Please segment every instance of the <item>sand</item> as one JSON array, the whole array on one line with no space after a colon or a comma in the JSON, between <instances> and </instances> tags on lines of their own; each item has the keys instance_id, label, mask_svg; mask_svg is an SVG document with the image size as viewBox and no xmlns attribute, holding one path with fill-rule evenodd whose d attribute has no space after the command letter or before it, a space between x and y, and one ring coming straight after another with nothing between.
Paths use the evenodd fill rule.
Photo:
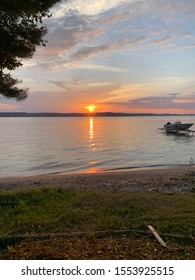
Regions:
<instances>
[{"instance_id":1,"label":"sand","mask_svg":"<svg viewBox=\"0 0 195 280\"><path fill-rule=\"evenodd\" d=\"M137 170L114 172L105 172L89 174L85 173L81 174L56 174L37 176L30 177L4 178L0 178L0 191L18 189L35 188L44 186L53 187L61 187L69 189L90 190L112 191L119 192L153 192L176 193L195 192L195 166L186 166L184 167L176 168L141 170Z\"/></svg>"}]
</instances>

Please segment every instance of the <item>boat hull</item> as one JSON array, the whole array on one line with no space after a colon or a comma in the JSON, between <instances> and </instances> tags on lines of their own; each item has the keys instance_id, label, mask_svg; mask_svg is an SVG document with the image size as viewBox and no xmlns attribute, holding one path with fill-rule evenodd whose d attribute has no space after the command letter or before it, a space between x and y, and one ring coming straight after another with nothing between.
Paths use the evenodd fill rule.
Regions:
<instances>
[{"instance_id":1,"label":"boat hull","mask_svg":"<svg viewBox=\"0 0 195 280\"><path fill-rule=\"evenodd\" d=\"M180 123L175 123L173 124L165 124L164 127L166 131L167 132L171 132L184 131L190 128L193 124L194 123L182 123L184 124Z\"/></svg>"}]
</instances>

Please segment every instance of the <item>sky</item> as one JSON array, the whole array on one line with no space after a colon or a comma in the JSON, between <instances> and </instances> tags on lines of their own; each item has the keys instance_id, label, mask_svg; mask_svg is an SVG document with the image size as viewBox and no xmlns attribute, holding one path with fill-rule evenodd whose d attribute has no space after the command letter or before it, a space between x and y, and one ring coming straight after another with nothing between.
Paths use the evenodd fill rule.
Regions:
<instances>
[{"instance_id":1,"label":"sky","mask_svg":"<svg viewBox=\"0 0 195 280\"><path fill-rule=\"evenodd\" d=\"M0 112L59 112L63 113L78 112L86 112L86 106L95 105L97 112L157 113L175 113L182 114L195 113L195 0L189 0L66 0L62 0L58 5L52 8L53 17L45 21L48 31L45 38L48 42L46 47L38 47L32 59L23 61L23 66L12 72L12 76L23 80L20 86L29 88L29 97L24 101L19 103L5 99L0 99Z\"/></svg>"}]
</instances>

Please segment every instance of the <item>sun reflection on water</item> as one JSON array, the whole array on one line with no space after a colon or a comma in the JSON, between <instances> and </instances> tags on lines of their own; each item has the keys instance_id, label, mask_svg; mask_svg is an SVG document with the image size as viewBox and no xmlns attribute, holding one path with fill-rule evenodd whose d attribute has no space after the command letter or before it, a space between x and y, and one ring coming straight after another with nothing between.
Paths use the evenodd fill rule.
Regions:
<instances>
[{"instance_id":1,"label":"sun reflection on water","mask_svg":"<svg viewBox=\"0 0 195 280\"><path fill-rule=\"evenodd\" d=\"M90 150L95 151L96 149L94 141L94 119L91 117L90 116L89 123L89 141L90 145L89 146Z\"/></svg>"},{"instance_id":2,"label":"sun reflection on water","mask_svg":"<svg viewBox=\"0 0 195 280\"><path fill-rule=\"evenodd\" d=\"M92 167L88 169L87 172L88 173L95 173L99 172L99 171L97 167Z\"/></svg>"},{"instance_id":3,"label":"sun reflection on water","mask_svg":"<svg viewBox=\"0 0 195 280\"><path fill-rule=\"evenodd\" d=\"M94 118L92 117L90 117L89 122L89 143L90 143L89 145L90 151L95 152L96 150L95 144L94 141ZM98 167L97 169L96 164L99 162L97 161L91 161L88 163L90 167L88 168L87 173L94 173L98 172Z\"/></svg>"},{"instance_id":4,"label":"sun reflection on water","mask_svg":"<svg viewBox=\"0 0 195 280\"><path fill-rule=\"evenodd\" d=\"M89 119L89 140L91 143L94 138L94 121L92 117Z\"/></svg>"}]
</instances>

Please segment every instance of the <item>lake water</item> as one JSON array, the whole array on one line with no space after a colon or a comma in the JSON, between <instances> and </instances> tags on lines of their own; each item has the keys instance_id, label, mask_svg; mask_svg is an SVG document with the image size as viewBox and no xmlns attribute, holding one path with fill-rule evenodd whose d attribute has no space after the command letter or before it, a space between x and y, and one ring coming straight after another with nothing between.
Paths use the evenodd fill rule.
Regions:
<instances>
[{"instance_id":1,"label":"lake water","mask_svg":"<svg viewBox=\"0 0 195 280\"><path fill-rule=\"evenodd\" d=\"M52 117L0 118L0 177L15 176L24 176L57 173L80 173L85 172L89 173L110 170L116 170L138 168L151 168L184 165L189 165L191 158L195 160L195 136L184 136L168 135L157 132L157 128L162 127L165 122L177 120L174 116L162 116L144 117ZM181 122L195 122L195 116L179 116ZM191 128L195 130L195 125Z\"/></svg>"}]
</instances>

